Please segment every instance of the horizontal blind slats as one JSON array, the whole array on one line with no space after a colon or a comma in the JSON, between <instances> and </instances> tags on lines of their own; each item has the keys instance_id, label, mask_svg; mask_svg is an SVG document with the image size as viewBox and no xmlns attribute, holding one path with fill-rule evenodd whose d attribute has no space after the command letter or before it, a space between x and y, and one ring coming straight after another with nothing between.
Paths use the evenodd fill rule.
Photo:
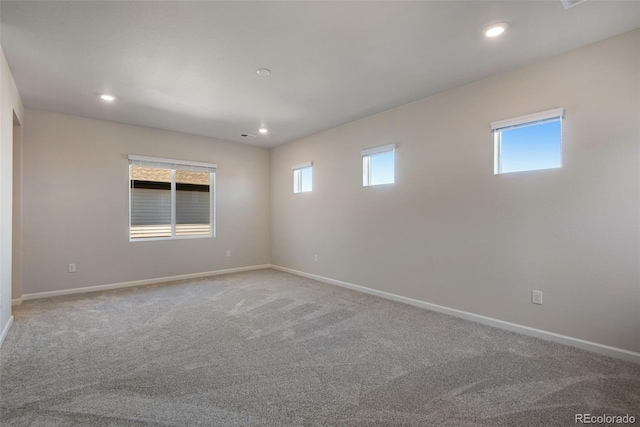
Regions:
<instances>
[{"instance_id":1,"label":"horizontal blind slats","mask_svg":"<svg viewBox=\"0 0 640 427\"><path fill-rule=\"evenodd\" d=\"M164 190L146 189L135 188L131 190L131 226L142 225L158 225L171 224L171 191Z\"/></svg>"},{"instance_id":2,"label":"horizontal blind slats","mask_svg":"<svg viewBox=\"0 0 640 427\"><path fill-rule=\"evenodd\" d=\"M176 170L171 175L171 179L175 184L167 183L162 180L164 175L143 174L139 172L136 176L138 180L131 180L130 225L130 239L159 238L177 236L198 236L211 235L213 230L212 219L212 194L216 165L211 164L187 163L183 164L178 161L172 163L166 159L142 158L135 156L129 156L130 166L166 170ZM175 194L175 217L172 227L172 190ZM142 181L138 179L147 179L152 181Z\"/></svg>"},{"instance_id":3,"label":"horizontal blind slats","mask_svg":"<svg viewBox=\"0 0 640 427\"><path fill-rule=\"evenodd\" d=\"M176 224L209 224L210 220L210 193L185 191L176 191Z\"/></svg>"}]
</instances>

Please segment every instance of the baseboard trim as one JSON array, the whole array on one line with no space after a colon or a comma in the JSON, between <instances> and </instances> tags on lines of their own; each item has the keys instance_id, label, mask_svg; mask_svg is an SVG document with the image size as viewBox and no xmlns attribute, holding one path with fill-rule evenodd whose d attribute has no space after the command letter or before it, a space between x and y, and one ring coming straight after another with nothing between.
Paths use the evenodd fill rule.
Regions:
<instances>
[{"instance_id":1,"label":"baseboard trim","mask_svg":"<svg viewBox=\"0 0 640 427\"><path fill-rule=\"evenodd\" d=\"M11 300L11 305L13 306L17 306L22 304L22 297L19 298Z\"/></svg>"},{"instance_id":2,"label":"baseboard trim","mask_svg":"<svg viewBox=\"0 0 640 427\"><path fill-rule=\"evenodd\" d=\"M12 325L14 320L14 315L10 316L8 321L0 336L0 348L4 342L7 335Z\"/></svg>"},{"instance_id":3,"label":"baseboard trim","mask_svg":"<svg viewBox=\"0 0 640 427\"><path fill-rule=\"evenodd\" d=\"M21 301L54 297L59 296L75 294L94 292L123 288L139 286L183 280L189 279L228 274L253 270L270 268L270 264L257 265L197 273L147 279L119 283L100 285L78 288L27 294L22 294Z\"/></svg>"},{"instance_id":4,"label":"baseboard trim","mask_svg":"<svg viewBox=\"0 0 640 427\"><path fill-rule=\"evenodd\" d=\"M271 264L273 269L316 280L325 283L404 303L441 313L487 325L562 344L571 346L627 361L640 363L640 353L630 351L555 333L484 316L418 300L346 282Z\"/></svg>"}]
</instances>

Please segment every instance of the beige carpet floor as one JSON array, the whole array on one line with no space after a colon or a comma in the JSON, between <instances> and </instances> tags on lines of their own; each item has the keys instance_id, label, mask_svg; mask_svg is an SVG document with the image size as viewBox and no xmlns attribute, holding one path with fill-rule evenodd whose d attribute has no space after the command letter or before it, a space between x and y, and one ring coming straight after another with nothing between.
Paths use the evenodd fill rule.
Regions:
<instances>
[{"instance_id":1,"label":"beige carpet floor","mask_svg":"<svg viewBox=\"0 0 640 427\"><path fill-rule=\"evenodd\" d=\"M575 413L633 415L640 425L640 365L517 334L271 270L257 271L158 285L30 301L14 309L15 322L0 352L1 426L341 426L529 426L574 425Z\"/></svg>"}]
</instances>

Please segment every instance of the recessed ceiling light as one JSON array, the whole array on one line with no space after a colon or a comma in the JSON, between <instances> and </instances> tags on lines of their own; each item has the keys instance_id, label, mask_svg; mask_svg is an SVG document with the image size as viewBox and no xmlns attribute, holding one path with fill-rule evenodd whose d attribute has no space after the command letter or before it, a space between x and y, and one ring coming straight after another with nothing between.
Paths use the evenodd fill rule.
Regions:
<instances>
[{"instance_id":1,"label":"recessed ceiling light","mask_svg":"<svg viewBox=\"0 0 640 427\"><path fill-rule=\"evenodd\" d=\"M260 128L259 131L259 133L264 134L268 133L268 130L265 128Z\"/></svg>"},{"instance_id":2,"label":"recessed ceiling light","mask_svg":"<svg viewBox=\"0 0 640 427\"><path fill-rule=\"evenodd\" d=\"M261 69L256 70L257 75L262 76L268 76L272 73L271 72L269 69L263 68L259 68Z\"/></svg>"},{"instance_id":3,"label":"recessed ceiling light","mask_svg":"<svg viewBox=\"0 0 640 427\"><path fill-rule=\"evenodd\" d=\"M100 96L102 100L110 102L114 101L116 98L114 96L106 94L103 94Z\"/></svg>"},{"instance_id":4,"label":"recessed ceiling light","mask_svg":"<svg viewBox=\"0 0 640 427\"><path fill-rule=\"evenodd\" d=\"M497 23L499 24L495 24L488 27L484 30L484 35L487 37L491 38L496 37L502 34L503 34L507 27L507 24L503 23Z\"/></svg>"}]
</instances>

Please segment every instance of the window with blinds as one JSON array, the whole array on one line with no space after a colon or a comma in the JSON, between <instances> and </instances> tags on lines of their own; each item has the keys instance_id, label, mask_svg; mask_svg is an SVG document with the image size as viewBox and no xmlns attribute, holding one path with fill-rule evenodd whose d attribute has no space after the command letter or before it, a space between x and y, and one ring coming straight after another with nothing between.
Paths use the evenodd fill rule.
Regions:
<instances>
[{"instance_id":1,"label":"window with blinds","mask_svg":"<svg viewBox=\"0 0 640 427\"><path fill-rule=\"evenodd\" d=\"M129 156L130 170L130 241L195 237L211 237L215 235L215 200L214 193L216 165L210 164L136 156Z\"/></svg>"}]
</instances>

